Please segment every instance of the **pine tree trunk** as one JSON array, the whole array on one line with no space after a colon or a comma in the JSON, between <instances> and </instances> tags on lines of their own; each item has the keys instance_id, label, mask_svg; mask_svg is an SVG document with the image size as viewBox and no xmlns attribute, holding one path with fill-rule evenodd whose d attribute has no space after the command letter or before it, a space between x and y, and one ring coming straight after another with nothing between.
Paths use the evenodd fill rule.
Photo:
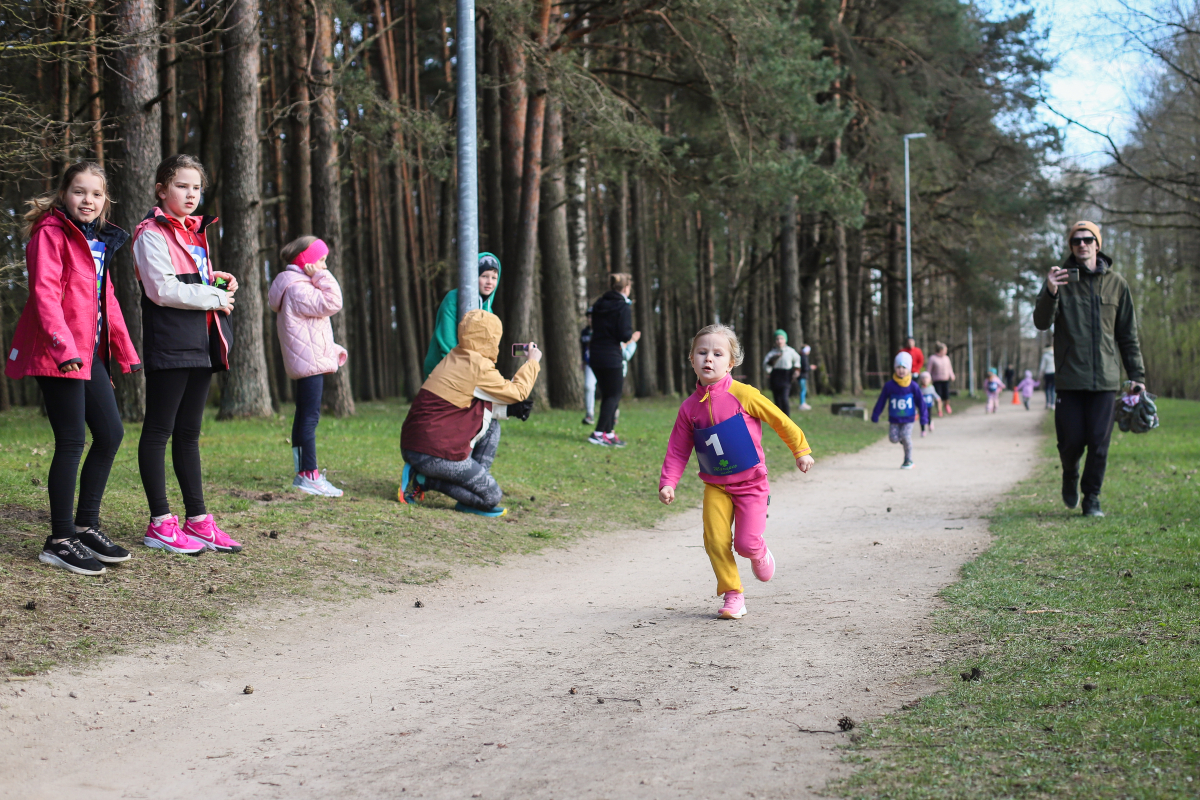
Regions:
<instances>
[{"instance_id":1,"label":"pine tree trunk","mask_svg":"<svg viewBox=\"0 0 1200 800\"><path fill-rule=\"evenodd\" d=\"M885 271L888 296L888 338L889 352L893 357L903 346L905 311L903 268L903 250L902 227L898 221L892 221L889 226L890 232L888 243L888 265ZM884 369L890 369L890 363Z\"/></svg>"},{"instance_id":2,"label":"pine tree trunk","mask_svg":"<svg viewBox=\"0 0 1200 800\"><path fill-rule=\"evenodd\" d=\"M641 330L642 336L635 358L639 361L635 384L637 397L650 397L658 392L657 345L654 293L649 273L649 257L646 230L646 186L641 179L635 178L630 187L632 231L633 235L633 280L639 294L634 304L634 314L637 328Z\"/></svg>"},{"instance_id":3,"label":"pine tree trunk","mask_svg":"<svg viewBox=\"0 0 1200 800\"><path fill-rule=\"evenodd\" d=\"M222 221L222 259L219 268L238 276L240 285L236 297L236 311L231 316L235 344L230 353L230 371L221 396L220 418L259 417L272 414L263 336L263 305L261 263L258 257L262 216L261 189L261 151L258 135L260 53L256 29L260 0L234 0L228 8L223 36L225 113L222 129L222 170L225 176L222 188L222 206L226 216Z\"/></svg>"},{"instance_id":4,"label":"pine tree trunk","mask_svg":"<svg viewBox=\"0 0 1200 800\"><path fill-rule=\"evenodd\" d=\"M162 95L162 156L165 158L176 153L180 140L179 131L178 90L176 77L177 69L174 63L178 53L175 47L176 35L170 28L175 15L175 0L162 0L162 20L167 29L165 42L160 54L162 59L160 91Z\"/></svg>"},{"instance_id":5,"label":"pine tree trunk","mask_svg":"<svg viewBox=\"0 0 1200 800\"><path fill-rule=\"evenodd\" d=\"M98 51L95 41L97 34L97 20L95 14L88 14L88 33L92 41L87 50L88 60L89 91L90 95L89 106L89 118L92 124L92 147L94 160L103 168L105 163L105 156L104 135L102 122L103 118ZM93 8L95 0L91 0Z\"/></svg>"},{"instance_id":6,"label":"pine tree trunk","mask_svg":"<svg viewBox=\"0 0 1200 800\"><path fill-rule=\"evenodd\" d=\"M503 251L497 254L503 264L516 258L517 238L522 223L520 202L523 180L525 136L528 102L525 77L525 55L518 41L501 44L499 57L501 70L500 109L501 123L500 136L502 167L503 221ZM510 302L515 296L503 280L498 289L497 298L504 310L511 308Z\"/></svg>"},{"instance_id":7,"label":"pine tree trunk","mask_svg":"<svg viewBox=\"0 0 1200 800\"><path fill-rule=\"evenodd\" d=\"M586 149L581 149L566 167L568 199L567 212L568 232L572 271L575 282L576 310L578 319L583 319L590 301L588 286L588 207L587 187L588 177L587 169L588 159Z\"/></svg>"},{"instance_id":8,"label":"pine tree trunk","mask_svg":"<svg viewBox=\"0 0 1200 800\"><path fill-rule=\"evenodd\" d=\"M850 392L852 383L851 368L850 309L850 295L847 244L845 226L839 221L834 223L835 256L836 348L836 367L835 384L839 393Z\"/></svg>"},{"instance_id":9,"label":"pine tree trunk","mask_svg":"<svg viewBox=\"0 0 1200 800\"><path fill-rule=\"evenodd\" d=\"M318 16L315 22L315 55L313 67L316 88L312 118L313 150L313 219L314 233L324 240L330 251L327 262L331 272L340 280L343 270L343 255L341 221L341 193L338 148L339 131L334 90L330 84L333 78L333 15L329 0L318 3ZM335 416L342 417L356 413L348 362L325 382L325 403ZM342 343L347 340L347 315L344 311L331 317L335 340Z\"/></svg>"},{"instance_id":10,"label":"pine tree trunk","mask_svg":"<svg viewBox=\"0 0 1200 800\"><path fill-rule=\"evenodd\" d=\"M486 22L483 40L485 52L482 62L487 78L481 85L483 116L481 126L487 146L482 154L481 167L483 172L482 180L485 208L481 219L486 220L486 251L501 257L504 249L504 198L503 194L504 166L502 139L501 90L497 87L501 77L500 45L495 40L493 21L489 18Z\"/></svg>"},{"instance_id":11,"label":"pine tree trunk","mask_svg":"<svg viewBox=\"0 0 1200 800\"><path fill-rule=\"evenodd\" d=\"M109 192L123 201L113 206L113 222L131 233L154 202L154 180L161 149L161 106L152 102L157 92L158 82L155 38L153 33L157 20L155 5L151 0L123 0L112 7L114 32L125 40L124 46L113 49L107 61L111 66L104 83L109 93L107 105L117 118L117 135L110 156L122 162L123 167L111 174ZM130 246L117 252L110 275L134 346L140 354L142 344L141 289L135 276ZM118 371L113 375L123 419L137 421L143 420L145 400L144 377L141 372L125 375Z\"/></svg>"},{"instance_id":12,"label":"pine tree trunk","mask_svg":"<svg viewBox=\"0 0 1200 800\"><path fill-rule=\"evenodd\" d=\"M305 16L309 5L303 0L288 0L287 14L290 45L287 49L288 81L292 87L293 110L289 119L289 170L291 177L291 185L288 190L288 211L292 236L312 235L313 225L311 114L308 69L310 49Z\"/></svg>"},{"instance_id":13,"label":"pine tree trunk","mask_svg":"<svg viewBox=\"0 0 1200 800\"><path fill-rule=\"evenodd\" d=\"M561 104L556 101L549 101L545 115L544 158L547 168L542 181L542 191L546 197L547 211L539 226L539 236L542 270L542 323L546 342L547 384L550 405L555 408L576 409L583 404L583 377L575 342L580 326L576 308L575 283L568 240L566 183L563 159L563 120Z\"/></svg>"}]
</instances>

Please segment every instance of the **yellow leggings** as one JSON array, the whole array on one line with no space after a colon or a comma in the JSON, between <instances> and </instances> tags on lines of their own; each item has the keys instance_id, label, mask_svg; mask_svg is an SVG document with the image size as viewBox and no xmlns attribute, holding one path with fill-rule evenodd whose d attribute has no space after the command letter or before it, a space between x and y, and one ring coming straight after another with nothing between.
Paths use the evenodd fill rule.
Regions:
<instances>
[{"instance_id":1,"label":"yellow leggings","mask_svg":"<svg viewBox=\"0 0 1200 800\"><path fill-rule=\"evenodd\" d=\"M723 594L729 591L743 592L743 588L734 555L734 550L745 558L760 558L766 553L766 546L763 538L769 500L769 485L765 476L734 484L719 485L706 483L703 502L704 544L717 580L717 594Z\"/></svg>"}]
</instances>

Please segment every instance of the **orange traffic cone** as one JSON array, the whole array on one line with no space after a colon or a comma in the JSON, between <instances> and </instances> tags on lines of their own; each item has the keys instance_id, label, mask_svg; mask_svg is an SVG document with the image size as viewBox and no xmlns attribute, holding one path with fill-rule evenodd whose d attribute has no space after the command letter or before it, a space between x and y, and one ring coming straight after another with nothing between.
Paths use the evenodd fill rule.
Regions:
<instances>
[{"instance_id":1,"label":"orange traffic cone","mask_svg":"<svg viewBox=\"0 0 1200 800\"><path fill-rule=\"evenodd\" d=\"M1020 402L1018 396L1018 391L1015 387L1013 391L1012 402L1013 405L1018 405Z\"/></svg>"}]
</instances>

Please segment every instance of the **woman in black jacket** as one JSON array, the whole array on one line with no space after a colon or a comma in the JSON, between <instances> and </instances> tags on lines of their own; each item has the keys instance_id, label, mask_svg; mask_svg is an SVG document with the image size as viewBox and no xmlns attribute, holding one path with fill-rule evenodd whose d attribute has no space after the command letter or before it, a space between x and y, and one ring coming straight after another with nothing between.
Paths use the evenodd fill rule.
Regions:
<instances>
[{"instance_id":1,"label":"woman in black jacket","mask_svg":"<svg viewBox=\"0 0 1200 800\"><path fill-rule=\"evenodd\" d=\"M623 387L623 367L622 344L632 339L633 331L630 295L632 287L631 275L627 273L614 273L609 276L609 290L594 303L592 314L592 334L589 363L594 373L602 401L596 429L589 438L589 442L597 445L622 447L626 444L613 433L616 414Z\"/></svg>"}]
</instances>

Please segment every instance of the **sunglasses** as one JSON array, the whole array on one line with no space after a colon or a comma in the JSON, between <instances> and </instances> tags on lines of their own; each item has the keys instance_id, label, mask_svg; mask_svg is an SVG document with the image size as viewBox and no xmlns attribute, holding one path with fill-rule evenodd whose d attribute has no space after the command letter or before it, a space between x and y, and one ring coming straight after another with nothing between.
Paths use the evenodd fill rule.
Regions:
<instances>
[{"instance_id":1,"label":"sunglasses","mask_svg":"<svg viewBox=\"0 0 1200 800\"><path fill-rule=\"evenodd\" d=\"M1072 246L1089 245L1097 241L1094 236L1088 236L1086 237L1076 237L1070 239L1070 245Z\"/></svg>"}]
</instances>

